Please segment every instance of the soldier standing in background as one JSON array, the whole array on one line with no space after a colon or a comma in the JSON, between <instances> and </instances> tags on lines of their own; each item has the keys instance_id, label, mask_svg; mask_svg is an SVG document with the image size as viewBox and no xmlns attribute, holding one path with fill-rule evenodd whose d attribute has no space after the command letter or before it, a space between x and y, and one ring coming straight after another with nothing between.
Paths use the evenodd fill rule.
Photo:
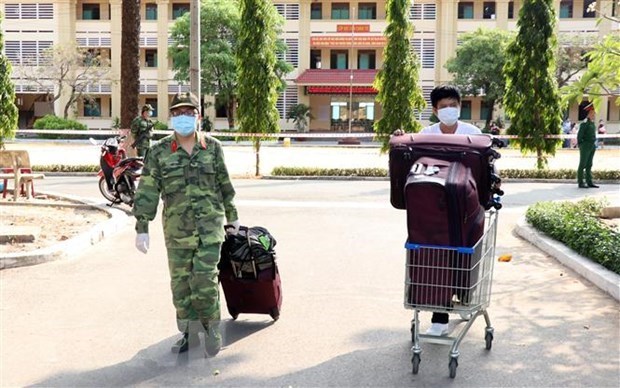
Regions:
<instances>
[{"instance_id":1,"label":"soldier standing in background","mask_svg":"<svg viewBox=\"0 0 620 388\"><path fill-rule=\"evenodd\" d=\"M145 104L141 109L141 115L132 120L131 125L131 131L134 141L131 145L132 148L135 148L139 157L144 157L150 145L150 140L152 137L153 122L150 118L154 110L150 104Z\"/></svg>"},{"instance_id":2,"label":"soldier standing in background","mask_svg":"<svg viewBox=\"0 0 620 388\"><path fill-rule=\"evenodd\" d=\"M171 349L176 353L181 353L199 344L198 332L205 332L205 350L208 357L217 354L221 346L221 337L218 326L220 318L220 308L217 264L220 256L220 248L224 238L224 219L230 224L229 233L236 233L240 227L234 201L235 191L230 180L220 142L197 131L200 126L199 106L197 98L192 93L179 93L173 99L170 109L173 134L161 140L148 150L133 208L133 214L136 218L136 248L145 254L149 247L148 223L155 218L160 195L164 203L163 214L164 233L171 279L171 286L178 328L184 334Z\"/></svg>"},{"instance_id":3,"label":"soldier standing in background","mask_svg":"<svg viewBox=\"0 0 620 388\"><path fill-rule=\"evenodd\" d=\"M593 159L596 148L596 129L594 121L595 117L595 110L593 104L589 104L585 109L587 112L587 118L580 124L577 136L577 141L580 155L579 164L577 172L578 184L578 188L596 188L600 187L593 183L591 170L592 168ZM584 172L585 174L585 183L584 180Z\"/></svg>"}]
</instances>

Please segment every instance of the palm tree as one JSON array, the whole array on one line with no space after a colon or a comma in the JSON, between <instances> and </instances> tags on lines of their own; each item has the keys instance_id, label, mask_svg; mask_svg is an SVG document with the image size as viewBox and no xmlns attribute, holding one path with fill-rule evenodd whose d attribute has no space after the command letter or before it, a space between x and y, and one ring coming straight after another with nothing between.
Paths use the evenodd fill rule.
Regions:
<instances>
[{"instance_id":1,"label":"palm tree","mask_svg":"<svg viewBox=\"0 0 620 388\"><path fill-rule=\"evenodd\" d=\"M122 26L121 49L121 128L129 128L132 119L138 115L140 77L139 58L140 6L140 0L126 0L122 2Z\"/></svg>"}]
</instances>

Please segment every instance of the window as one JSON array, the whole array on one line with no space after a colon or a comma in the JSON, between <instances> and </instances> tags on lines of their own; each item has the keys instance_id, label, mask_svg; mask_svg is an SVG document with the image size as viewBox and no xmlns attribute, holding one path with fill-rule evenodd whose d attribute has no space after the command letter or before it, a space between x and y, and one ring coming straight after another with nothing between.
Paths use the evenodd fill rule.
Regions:
<instances>
[{"instance_id":1,"label":"window","mask_svg":"<svg viewBox=\"0 0 620 388\"><path fill-rule=\"evenodd\" d=\"M359 5L358 18L364 20L372 20L376 19L376 3L360 3Z\"/></svg>"},{"instance_id":2,"label":"window","mask_svg":"<svg viewBox=\"0 0 620 388\"><path fill-rule=\"evenodd\" d=\"M474 11L474 6L473 2L459 2L458 5L458 18L461 19L473 19Z\"/></svg>"},{"instance_id":3,"label":"window","mask_svg":"<svg viewBox=\"0 0 620 388\"><path fill-rule=\"evenodd\" d=\"M82 58L82 62L83 66L87 67L88 66L97 66L101 64L100 62L101 54L100 49L90 48L88 49L87 49Z\"/></svg>"},{"instance_id":4,"label":"window","mask_svg":"<svg viewBox=\"0 0 620 388\"><path fill-rule=\"evenodd\" d=\"M155 49L149 49L145 50L145 67L157 67L157 50Z\"/></svg>"},{"instance_id":5,"label":"window","mask_svg":"<svg viewBox=\"0 0 620 388\"><path fill-rule=\"evenodd\" d=\"M347 69L348 67L348 52L346 51L334 50L331 51L330 60L330 68L333 69Z\"/></svg>"},{"instance_id":6,"label":"window","mask_svg":"<svg viewBox=\"0 0 620 388\"><path fill-rule=\"evenodd\" d=\"M483 19L495 19L496 17L496 6L495 2L484 2L483 5Z\"/></svg>"},{"instance_id":7,"label":"window","mask_svg":"<svg viewBox=\"0 0 620 388\"><path fill-rule=\"evenodd\" d=\"M178 3L172 5L172 16L173 20L177 20L175 19L182 17L186 12L187 14L190 10L190 4L188 3Z\"/></svg>"},{"instance_id":8,"label":"window","mask_svg":"<svg viewBox=\"0 0 620 388\"><path fill-rule=\"evenodd\" d=\"M469 100L462 100L461 104L460 119L467 120L471 120L472 116L471 107L471 101Z\"/></svg>"},{"instance_id":9,"label":"window","mask_svg":"<svg viewBox=\"0 0 620 388\"><path fill-rule=\"evenodd\" d=\"M508 19L514 19L514 1L510 1L508 4Z\"/></svg>"},{"instance_id":10,"label":"window","mask_svg":"<svg viewBox=\"0 0 620 388\"><path fill-rule=\"evenodd\" d=\"M153 117L157 117L158 116L157 111L158 103L158 99L156 98L148 98L145 100L145 104L150 104L153 109L152 115Z\"/></svg>"},{"instance_id":11,"label":"window","mask_svg":"<svg viewBox=\"0 0 620 388\"><path fill-rule=\"evenodd\" d=\"M82 4L82 19L85 20L100 20L100 5L98 4Z\"/></svg>"},{"instance_id":12,"label":"window","mask_svg":"<svg viewBox=\"0 0 620 388\"><path fill-rule=\"evenodd\" d=\"M583 18L594 18L596 13L592 7L592 11L590 11L590 6L597 0L584 0L583 7Z\"/></svg>"},{"instance_id":13,"label":"window","mask_svg":"<svg viewBox=\"0 0 620 388\"><path fill-rule=\"evenodd\" d=\"M348 19L350 18L349 13L349 4L347 3L332 3L331 19Z\"/></svg>"},{"instance_id":14,"label":"window","mask_svg":"<svg viewBox=\"0 0 620 388\"><path fill-rule=\"evenodd\" d=\"M562 0L560 4L560 8L559 17L562 18L572 18L573 16L573 1L571 0Z\"/></svg>"},{"instance_id":15,"label":"window","mask_svg":"<svg viewBox=\"0 0 620 388\"><path fill-rule=\"evenodd\" d=\"M226 118L227 116L227 107L226 103L222 101L218 98L216 98L215 107L215 117L218 118Z\"/></svg>"},{"instance_id":16,"label":"window","mask_svg":"<svg viewBox=\"0 0 620 388\"><path fill-rule=\"evenodd\" d=\"M293 85L288 85L285 90L280 93L276 102L276 107L279 113L280 119L285 119L291 107L296 105L299 103L298 98L298 90L297 86Z\"/></svg>"},{"instance_id":17,"label":"window","mask_svg":"<svg viewBox=\"0 0 620 388\"><path fill-rule=\"evenodd\" d=\"M94 98L94 99L87 101L84 102L83 115L85 117L101 117L101 98Z\"/></svg>"},{"instance_id":18,"label":"window","mask_svg":"<svg viewBox=\"0 0 620 388\"><path fill-rule=\"evenodd\" d=\"M322 18L322 3L312 3L311 6L311 19L316 20L321 20Z\"/></svg>"},{"instance_id":19,"label":"window","mask_svg":"<svg viewBox=\"0 0 620 388\"><path fill-rule=\"evenodd\" d=\"M483 102L481 100L480 119L483 120L487 120L487 119L492 112L489 106Z\"/></svg>"},{"instance_id":20,"label":"window","mask_svg":"<svg viewBox=\"0 0 620 388\"><path fill-rule=\"evenodd\" d=\"M319 69L322 67L321 60L321 50L311 50L310 55L310 68L313 69Z\"/></svg>"},{"instance_id":21,"label":"window","mask_svg":"<svg viewBox=\"0 0 620 388\"><path fill-rule=\"evenodd\" d=\"M411 42L412 49L413 49L420 61L422 68L431 69L435 67L435 39L412 39Z\"/></svg>"},{"instance_id":22,"label":"window","mask_svg":"<svg viewBox=\"0 0 620 388\"><path fill-rule=\"evenodd\" d=\"M157 4L153 3L147 3L145 6L145 19L148 20L157 20Z\"/></svg>"},{"instance_id":23,"label":"window","mask_svg":"<svg viewBox=\"0 0 620 388\"><path fill-rule=\"evenodd\" d=\"M376 55L375 51L359 51L358 54L358 69L375 69L376 67Z\"/></svg>"}]
</instances>

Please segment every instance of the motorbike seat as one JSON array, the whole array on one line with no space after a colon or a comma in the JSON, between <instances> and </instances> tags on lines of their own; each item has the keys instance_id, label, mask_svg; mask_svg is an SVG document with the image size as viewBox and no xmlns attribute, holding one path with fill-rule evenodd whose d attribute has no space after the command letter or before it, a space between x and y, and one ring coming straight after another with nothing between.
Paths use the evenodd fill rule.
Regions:
<instances>
[{"instance_id":1,"label":"motorbike seat","mask_svg":"<svg viewBox=\"0 0 620 388\"><path fill-rule=\"evenodd\" d=\"M139 157L129 157L125 159L124 159L119 162L119 166L123 166L137 161L142 162L143 162L143 158Z\"/></svg>"}]
</instances>

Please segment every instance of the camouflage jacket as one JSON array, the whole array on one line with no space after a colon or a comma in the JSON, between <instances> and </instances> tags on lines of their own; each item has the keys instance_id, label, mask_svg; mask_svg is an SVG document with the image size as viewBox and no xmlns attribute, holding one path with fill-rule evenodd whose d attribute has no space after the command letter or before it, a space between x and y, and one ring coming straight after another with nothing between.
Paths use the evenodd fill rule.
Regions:
<instances>
[{"instance_id":1,"label":"camouflage jacket","mask_svg":"<svg viewBox=\"0 0 620 388\"><path fill-rule=\"evenodd\" d=\"M152 135L153 122L149 119L144 119L141 115L132 120L131 125L131 133L134 139L138 143L142 143L149 139L151 139Z\"/></svg>"},{"instance_id":2,"label":"camouflage jacket","mask_svg":"<svg viewBox=\"0 0 620 388\"><path fill-rule=\"evenodd\" d=\"M191 156L178 144L174 134L161 140L150 148L145 159L145 164L135 198L132 214L137 218L136 229L137 233L148 233L148 223L155 218L160 195L163 201L163 226L167 248L195 248L200 240L205 244L220 243L224 238L223 226L225 217L230 223L238 219L237 211L233 201L235 194L224 160L223 150L219 141L199 133Z\"/></svg>"}]
</instances>

